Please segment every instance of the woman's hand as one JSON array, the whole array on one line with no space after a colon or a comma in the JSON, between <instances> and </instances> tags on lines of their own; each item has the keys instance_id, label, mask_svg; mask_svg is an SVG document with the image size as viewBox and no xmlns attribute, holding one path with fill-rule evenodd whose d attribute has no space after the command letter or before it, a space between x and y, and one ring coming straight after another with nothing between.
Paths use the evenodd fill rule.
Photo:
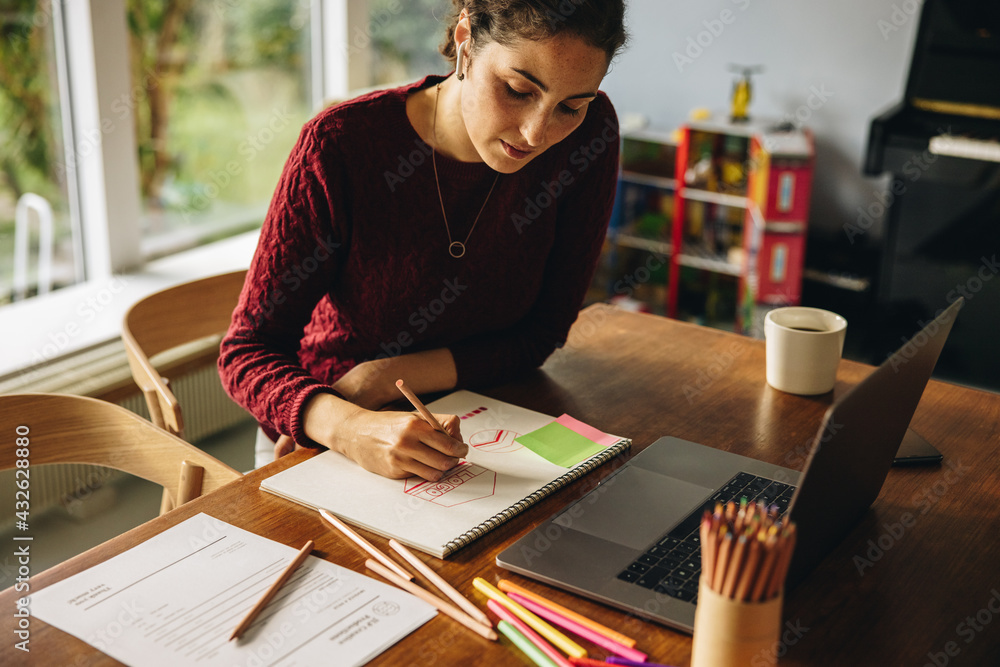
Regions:
<instances>
[{"instance_id":1,"label":"woman's hand","mask_svg":"<svg viewBox=\"0 0 1000 667\"><path fill-rule=\"evenodd\" d=\"M344 441L339 451L358 463L366 469L389 478L403 478L415 475L430 481L437 481L449 470L455 467L468 452L468 446L462 442L457 417L453 415L434 415L449 434L438 432L420 417L407 412L376 412L364 411L358 413L344 424L351 437Z\"/></svg>"},{"instance_id":2,"label":"woman's hand","mask_svg":"<svg viewBox=\"0 0 1000 667\"><path fill-rule=\"evenodd\" d=\"M395 384L398 379L403 378L411 390L418 394L442 391L454 388L457 382L457 371L452 354L447 347L361 362L342 376L331 386L352 404L371 410L377 410L390 403L403 398Z\"/></svg>"},{"instance_id":3,"label":"woman's hand","mask_svg":"<svg viewBox=\"0 0 1000 667\"><path fill-rule=\"evenodd\" d=\"M319 443L343 454L368 470L389 478L403 478L415 475L430 481L437 481L447 471L456 466L468 450L468 446L462 442L458 417L454 415L434 415L449 434L437 431L417 415L407 412L376 412L359 407L329 394L319 394L309 401L304 410L305 429L308 435Z\"/></svg>"},{"instance_id":4,"label":"woman's hand","mask_svg":"<svg viewBox=\"0 0 1000 667\"><path fill-rule=\"evenodd\" d=\"M337 380L331 387L352 403L369 410L377 410L387 404L402 397L393 385L396 378L392 378L390 373L385 373L390 363L385 359L359 363Z\"/></svg>"}]
</instances>

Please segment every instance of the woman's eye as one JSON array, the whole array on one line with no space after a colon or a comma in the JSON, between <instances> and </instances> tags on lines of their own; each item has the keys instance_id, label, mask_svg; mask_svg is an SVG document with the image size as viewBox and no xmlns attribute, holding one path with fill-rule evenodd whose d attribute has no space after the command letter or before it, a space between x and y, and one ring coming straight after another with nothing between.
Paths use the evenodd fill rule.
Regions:
<instances>
[{"instance_id":1,"label":"woman's eye","mask_svg":"<svg viewBox=\"0 0 1000 667\"><path fill-rule=\"evenodd\" d=\"M576 116L581 113L581 109L576 109L569 107L565 105L560 105L560 111L566 115L572 116Z\"/></svg>"},{"instance_id":2,"label":"woman's eye","mask_svg":"<svg viewBox=\"0 0 1000 667\"><path fill-rule=\"evenodd\" d=\"M524 99L529 97L531 93L529 92L520 92L513 89L510 85L506 85L506 88L508 95L515 99Z\"/></svg>"}]
</instances>

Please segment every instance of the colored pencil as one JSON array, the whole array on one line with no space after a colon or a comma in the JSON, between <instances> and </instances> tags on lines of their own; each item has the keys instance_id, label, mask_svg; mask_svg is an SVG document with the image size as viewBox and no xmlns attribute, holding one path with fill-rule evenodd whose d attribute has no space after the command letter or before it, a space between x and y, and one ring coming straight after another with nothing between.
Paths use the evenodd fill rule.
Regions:
<instances>
[{"instance_id":1,"label":"colored pencil","mask_svg":"<svg viewBox=\"0 0 1000 667\"><path fill-rule=\"evenodd\" d=\"M765 540L765 555L760 567L756 581L754 583L751 594L751 601L758 602L764 600L777 557L777 536L769 533Z\"/></svg>"},{"instance_id":2,"label":"colored pencil","mask_svg":"<svg viewBox=\"0 0 1000 667\"><path fill-rule=\"evenodd\" d=\"M734 538L734 548L725 575L722 592L725 597L732 598L736 587L737 581L744 566L744 560L747 543L746 535L742 534Z\"/></svg>"},{"instance_id":3,"label":"colored pencil","mask_svg":"<svg viewBox=\"0 0 1000 667\"><path fill-rule=\"evenodd\" d=\"M620 644L624 645L630 648L634 648L637 642L633 639L563 606L549 600L538 594L521 587L506 579L500 579L497 587L508 594L516 593L522 597L527 598L561 615L593 630Z\"/></svg>"},{"instance_id":4,"label":"colored pencil","mask_svg":"<svg viewBox=\"0 0 1000 667\"><path fill-rule=\"evenodd\" d=\"M378 562L368 558L364 565L397 586L418 597L468 628L488 639L494 641L498 638L491 625L488 627L471 618L458 608L427 591L415 583L399 576Z\"/></svg>"},{"instance_id":5,"label":"colored pencil","mask_svg":"<svg viewBox=\"0 0 1000 667\"><path fill-rule=\"evenodd\" d=\"M518 648L539 667L558 667L543 652L534 645L512 625L504 620L500 620L498 624L498 629Z\"/></svg>"},{"instance_id":6,"label":"colored pencil","mask_svg":"<svg viewBox=\"0 0 1000 667\"><path fill-rule=\"evenodd\" d=\"M480 577L476 577L473 581L474 587L489 598L494 599L508 608L518 617L542 636L569 656L582 657L587 657L587 651L581 646L570 639L533 613L529 611Z\"/></svg>"},{"instance_id":7,"label":"colored pencil","mask_svg":"<svg viewBox=\"0 0 1000 667\"><path fill-rule=\"evenodd\" d=\"M287 581L311 552L315 543L310 539L281 573L251 610L245 616L235 629L229 639L231 641L241 636Z\"/></svg>"},{"instance_id":8,"label":"colored pencil","mask_svg":"<svg viewBox=\"0 0 1000 667\"><path fill-rule=\"evenodd\" d=\"M571 663L565 658L552 646L519 619L503 605L494 599L489 599L487 605L499 618L511 624L549 658L557 667L572 667Z\"/></svg>"},{"instance_id":9,"label":"colored pencil","mask_svg":"<svg viewBox=\"0 0 1000 667\"><path fill-rule=\"evenodd\" d=\"M491 626L488 616L460 593L425 563L404 546L392 538L388 545L436 586L444 594L475 620Z\"/></svg>"},{"instance_id":10,"label":"colored pencil","mask_svg":"<svg viewBox=\"0 0 1000 667\"><path fill-rule=\"evenodd\" d=\"M550 622L613 653L629 659L641 662L646 660L647 654L637 650L618 643L562 615L515 592L511 592L510 597L530 611Z\"/></svg>"},{"instance_id":11,"label":"colored pencil","mask_svg":"<svg viewBox=\"0 0 1000 667\"><path fill-rule=\"evenodd\" d=\"M750 503L741 498L738 509L733 501L723 506L717 502L714 513L704 512L700 528L702 571L702 582L719 595L742 601L757 602L771 599L780 593L789 569L795 540L795 525L778 519L775 505L767 508L762 502Z\"/></svg>"},{"instance_id":12,"label":"colored pencil","mask_svg":"<svg viewBox=\"0 0 1000 667\"><path fill-rule=\"evenodd\" d=\"M450 435L414 393L407 387L402 379L398 379L395 383L397 387L410 402L425 421L438 431Z\"/></svg>"},{"instance_id":13,"label":"colored pencil","mask_svg":"<svg viewBox=\"0 0 1000 667\"><path fill-rule=\"evenodd\" d=\"M726 532L719 548L719 556L716 561L711 588L717 592L721 593L730 558L732 551L733 536L731 532Z\"/></svg>"},{"instance_id":14,"label":"colored pencil","mask_svg":"<svg viewBox=\"0 0 1000 667\"><path fill-rule=\"evenodd\" d=\"M740 573L739 580L734 592L734 598L741 601L749 601L750 588L757 575L758 565L760 561L761 551L761 546L763 542L761 533L758 532L753 534L750 540L746 562Z\"/></svg>"},{"instance_id":15,"label":"colored pencil","mask_svg":"<svg viewBox=\"0 0 1000 667\"><path fill-rule=\"evenodd\" d=\"M358 534L336 517L321 508L319 512L322 518L359 546L384 565L389 568L399 576L407 580L412 581L414 577L413 573L408 572L373 545Z\"/></svg>"}]
</instances>

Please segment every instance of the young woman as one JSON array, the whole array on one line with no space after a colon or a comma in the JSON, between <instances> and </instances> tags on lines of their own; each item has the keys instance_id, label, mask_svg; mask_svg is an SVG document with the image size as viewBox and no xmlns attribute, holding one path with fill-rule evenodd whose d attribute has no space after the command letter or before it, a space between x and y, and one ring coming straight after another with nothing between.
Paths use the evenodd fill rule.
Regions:
<instances>
[{"instance_id":1,"label":"young woman","mask_svg":"<svg viewBox=\"0 0 1000 667\"><path fill-rule=\"evenodd\" d=\"M438 415L449 436L436 431L413 413L378 410L401 396L394 382L401 377L416 394L499 383L540 364L566 340L596 265L613 204L617 174L618 126L612 105L598 88L625 37L622 0L454 0L454 11L441 52L456 64L448 77L432 76L402 88L379 91L327 109L305 125L278 183L231 327L222 344L219 369L228 393L255 416L271 441L284 433L301 445L333 448L374 472L391 477L419 476L435 481L466 453L456 416Z\"/></svg>"}]
</instances>

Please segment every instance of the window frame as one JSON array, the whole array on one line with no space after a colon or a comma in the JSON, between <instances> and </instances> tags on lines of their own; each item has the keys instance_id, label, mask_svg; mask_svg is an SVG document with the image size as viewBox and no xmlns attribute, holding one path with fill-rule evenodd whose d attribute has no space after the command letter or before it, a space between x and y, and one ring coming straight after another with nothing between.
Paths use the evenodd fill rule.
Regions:
<instances>
[{"instance_id":1,"label":"window frame","mask_svg":"<svg viewBox=\"0 0 1000 667\"><path fill-rule=\"evenodd\" d=\"M138 93L129 71L126 0L52 0L52 18L57 51L66 153L63 158L67 176L72 223L83 239L83 280L75 285L0 307L0 331L4 332L0 366L0 377L18 374L120 335L121 317L128 304L147 294L200 276L206 254L217 248L225 265L249 265L248 241L255 233L241 235L234 241L226 239L147 263L141 249L139 175L132 104L121 102ZM311 76L314 113L332 100L346 99L354 91L368 87L370 46L362 40L352 45L350 35L367 30L369 0L309 0L311 24ZM92 305L110 292L123 297L89 321ZM115 290L126 283L130 288Z\"/></svg>"}]
</instances>

